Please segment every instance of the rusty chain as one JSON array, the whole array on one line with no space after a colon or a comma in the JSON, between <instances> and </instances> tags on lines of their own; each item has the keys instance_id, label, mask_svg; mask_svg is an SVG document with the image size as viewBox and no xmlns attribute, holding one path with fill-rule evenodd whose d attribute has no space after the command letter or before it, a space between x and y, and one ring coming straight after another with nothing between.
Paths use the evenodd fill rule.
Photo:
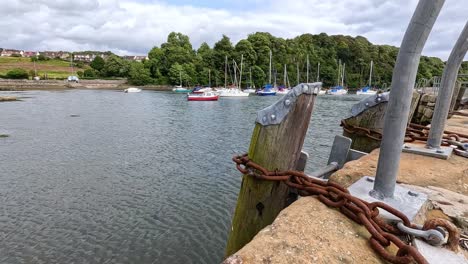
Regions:
<instances>
[{"instance_id":1,"label":"rusty chain","mask_svg":"<svg viewBox=\"0 0 468 264\"><path fill-rule=\"evenodd\" d=\"M301 196L307 196L316 195L321 202L330 207L338 208L346 216L358 224L364 225L371 235L369 242L372 248L384 259L392 263L409 263L413 260L421 264L427 264L426 259L418 252L416 248L403 242L398 236L405 235L399 229L383 220L379 215L379 209L382 209L392 214L403 222L404 225L411 228L416 228L403 213L384 203L380 202L374 202L370 203L351 195L348 190L337 184L332 182L328 182L312 178L302 172L293 170L279 171L270 171L249 159L247 154L233 156L233 160L236 164L237 169L243 174L262 180L277 181L281 181L290 187L296 189ZM444 227L449 233L447 248L456 248L458 244L459 234L455 226L447 220L439 219L435 219L438 221L430 220L425 223L422 230L427 230L436 227ZM385 249L392 243L399 248L397 255L392 255Z\"/></svg>"},{"instance_id":2,"label":"rusty chain","mask_svg":"<svg viewBox=\"0 0 468 264\"><path fill-rule=\"evenodd\" d=\"M341 120L341 125L344 131L348 133L367 137L374 140L378 141L382 141L383 134L378 130L361 127L354 125L350 124L345 120ZM407 126L404 143L405 142L407 143L417 141L427 141L429 134L429 128L421 125L411 123ZM452 145L455 143L457 147L459 152L466 152L467 150L462 148L460 144L468 143L468 135L445 130L444 133L441 145L446 146ZM457 151L454 153L459 154Z\"/></svg>"}]
</instances>

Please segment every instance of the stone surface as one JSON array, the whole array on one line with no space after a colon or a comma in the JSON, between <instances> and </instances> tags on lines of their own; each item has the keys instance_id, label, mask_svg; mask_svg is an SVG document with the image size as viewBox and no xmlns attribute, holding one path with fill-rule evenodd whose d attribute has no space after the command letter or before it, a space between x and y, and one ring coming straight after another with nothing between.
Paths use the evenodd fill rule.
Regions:
<instances>
[{"instance_id":1,"label":"stone surface","mask_svg":"<svg viewBox=\"0 0 468 264\"><path fill-rule=\"evenodd\" d=\"M445 160L408 153L402 153L400 160L400 167L397 181L399 182L426 187L429 186L438 186L464 195L468 195L468 159L453 154L448 160ZM340 170L331 175L330 180L346 187L355 182L363 176L375 176L380 148L376 150L358 160L349 162Z\"/></svg>"},{"instance_id":2,"label":"stone surface","mask_svg":"<svg viewBox=\"0 0 468 264\"><path fill-rule=\"evenodd\" d=\"M225 264L244 263L358 263L386 263L368 247L369 234L365 228L351 221L337 210L329 208L313 197L303 197L281 212L274 222L259 232L252 241L224 262ZM396 252L396 247L391 246L389 251Z\"/></svg>"}]
</instances>

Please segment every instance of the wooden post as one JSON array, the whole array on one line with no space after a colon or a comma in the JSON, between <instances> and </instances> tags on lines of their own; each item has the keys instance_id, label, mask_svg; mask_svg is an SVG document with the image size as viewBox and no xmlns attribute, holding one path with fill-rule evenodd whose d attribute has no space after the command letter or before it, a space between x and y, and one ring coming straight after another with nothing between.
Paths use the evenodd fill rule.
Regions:
<instances>
[{"instance_id":1,"label":"wooden post","mask_svg":"<svg viewBox=\"0 0 468 264\"><path fill-rule=\"evenodd\" d=\"M357 115L346 119L345 120L347 124L359 127L370 129L375 131L382 132L383 130L384 117L386 112L387 106L387 102L382 102L378 104L368 108ZM376 140L359 134L351 134L343 130L343 136L351 138L352 140L351 148L360 151L364 152L369 153L373 150L380 147L380 140ZM408 121L410 123L414 113L417 108L420 98L420 94L414 91L413 93Z\"/></svg>"},{"instance_id":2,"label":"wooden post","mask_svg":"<svg viewBox=\"0 0 468 264\"><path fill-rule=\"evenodd\" d=\"M270 170L279 170L296 169L301 155L301 151L310 120L316 96L321 88L321 83L312 83L310 84L300 84L295 87L286 95L274 104L258 112L249 150L250 159ZM259 180L244 174L239 195L226 250L226 257L236 252L246 244L263 228L272 223L281 210L287 206L287 200L289 191L287 185L281 182L276 182Z\"/></svg>"}]
</instances>

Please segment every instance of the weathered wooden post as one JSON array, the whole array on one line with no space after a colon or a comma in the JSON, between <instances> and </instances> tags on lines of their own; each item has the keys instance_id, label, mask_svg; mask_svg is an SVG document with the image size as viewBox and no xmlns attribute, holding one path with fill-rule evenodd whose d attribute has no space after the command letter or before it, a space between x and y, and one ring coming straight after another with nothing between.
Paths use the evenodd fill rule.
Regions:
<instances>
[{"instance_id":1,"label":"weathered wooden post","mask_svg":"<svg viewBox=\"0 0 468 264\"><path fill-rule=\"evenodd\" d=\"M309 84L300 84L292 89L288 94L274 104L258 112L248 154L251 160L270 170L281 170L296 169L299 161L304 140L310 121L315 99L321 87L321 83L311 83ZM233 254L246 244L263 228L272 223L281 210L286 208L289 189L284 183L259 180L244 174L232 224L232 228L228 240L226 250L226 256Z\"/></svg>"}]
</instances>

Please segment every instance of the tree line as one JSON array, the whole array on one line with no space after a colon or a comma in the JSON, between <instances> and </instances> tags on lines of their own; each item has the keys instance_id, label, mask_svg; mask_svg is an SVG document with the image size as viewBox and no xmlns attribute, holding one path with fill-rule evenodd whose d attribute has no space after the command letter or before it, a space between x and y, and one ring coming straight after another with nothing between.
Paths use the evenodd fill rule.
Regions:
<instances>
[{"instance_id":1,"label":"tree line","mask_svg":"<svg viewBox=\"0 0 468 264\"><path fill-rule=\"evenodd\" d=\"M148 55L149 59L142 62L130 62L114 55L109 56L105 61L98 56L91 64L92 70L85 71L84 76L127 77L130 83L137 85L153 84L160 85L177 85L181 79L184 86L204 85L221 86L225 83L226 58L228 63L227 72L227 83L232 84L235 79L239 80L239 74L234 78L234 67L238 73L242 58L243 70L242 81L243 87L250 86L250 75L252 79L252 85L260 87L267 83L269 78L269 66L270 50L272 54L272 79L281 85L287 81L293 86L297 83L306 82L307 74L309 82L317 81L317 71L319 66L319 81L323 82L325 87L337 85L339 66L340 62L345 65L345 84L350 87L361 87L367 84L369 76L370 61L374 64L372 84L378 87L390 86L393 69L398 52L398 48L390 45L374 45L362 36L355 37L339 35L315 34L304 34L291 39L278 38L269 33L259 32L251 34L234 45L226 34L211 47L206 43L202 43L198 49L194 49L188 36L181 33L172 32L168 36L166 42L151 49ZM422 56L420 62L417 79L429 79L434 76L441 76L445 64L440 58ZM307 58L309 59L309 74L306 70ZM284 76L284 65L286 65L286 80Z\"/></svg>"}]
</instances>

